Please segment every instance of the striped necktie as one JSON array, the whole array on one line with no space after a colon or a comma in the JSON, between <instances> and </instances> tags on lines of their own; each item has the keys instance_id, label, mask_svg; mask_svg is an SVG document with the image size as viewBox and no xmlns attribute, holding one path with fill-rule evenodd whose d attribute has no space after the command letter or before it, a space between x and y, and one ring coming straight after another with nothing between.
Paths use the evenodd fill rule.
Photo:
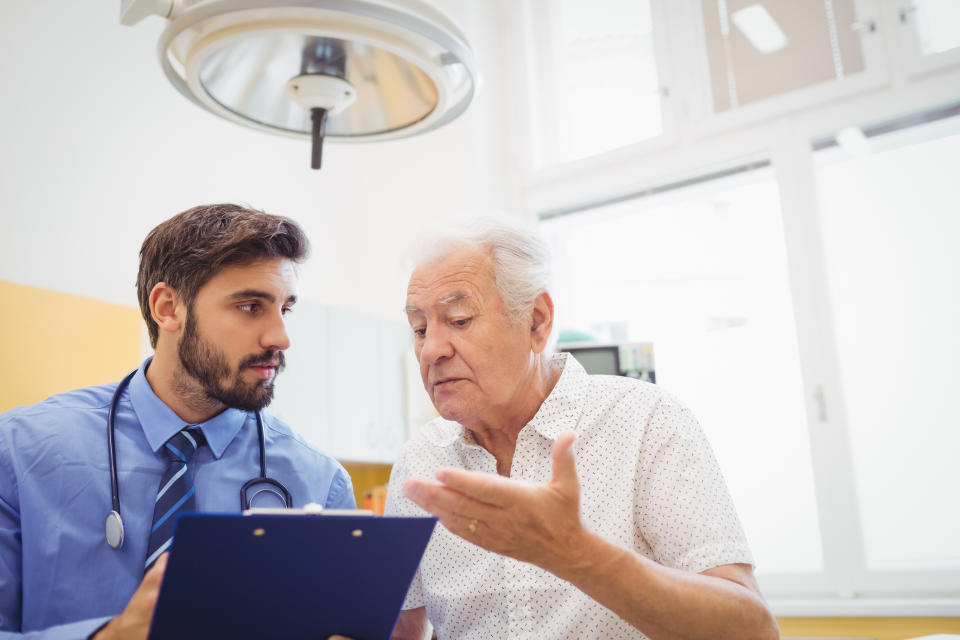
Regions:
<instances>
[{"instance_id":1,"label":"striped necktie","mask_svg":"<svg viewBox=\"0 0 960 640\"><path fill-rule=\"evenodd\" d=\"M168 465L159 484L144 570L151 566L158 556L168 549L172 541L174 523L178 514L182 512L195 510L195 490L188 468L189 461L198 447L205 443L202 433L199 428L182 429L169 439L161 449L168 459Z\"/></svg>"}]
</instances>

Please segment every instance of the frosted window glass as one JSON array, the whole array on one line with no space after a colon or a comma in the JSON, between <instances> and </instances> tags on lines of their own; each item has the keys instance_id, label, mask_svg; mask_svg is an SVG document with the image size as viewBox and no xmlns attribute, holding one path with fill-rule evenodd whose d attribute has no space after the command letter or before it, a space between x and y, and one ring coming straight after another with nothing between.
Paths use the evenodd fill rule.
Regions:
<instances>
[{"instance_id":1,"label":"frosted window glass","mask_svg":"<svg viewBox=\"0 0 960 640\"><path fill-rule=\"evenodd\" d=\"M957 470L960 435L960 240L960 134L959 121L949 126L956 134L837 162L838 154L823 154L819 176L823 236L845 401L850 428L868 568L878 570L960 568L960 475Z\"/></svg>"},{"instance_id":2,"label":"frosted window glass","mask_svg":"<svg viewBox=\"0 0 960 640\"><path fill-rule=\"evenodd\" d=\"M531 2L533 20L539 23L535 30L541 34L533 60L537 110L533 120L540 128L542 165L582 158L658 136L662 133L660 84L654 53L649 0L597 0L587 3L580 0Z\"/></svg>"},{"instance_id":3,"label":"frosted window glass","mask_svg":"<svg viewBox=\"0 0 960 640\"><path fill-rule=\"evenodd\" d=\"M913 9L916 13L916 26L920 49L923 55L930 55L960 47L960 3L955 0L914 0Z\"/></svg>"},{"instance_id":4,"label":"frosted window glass","mask_svg":"<svg viewBox=\"0 0 960 640\"><path fill-rule=\"evenodd\" d=\"M822 557L797 346L777 188L769 171L755 171L747 181L716 181L707 188L690 189L678 195L636 200L543 222L541 226L553 247L556 273L557 313L560 330L586 331L599 340L652 341L659 383L691 407L698 417L718 457L753 549L760 574L821 571Z\"/></svg>"}]
</instances>

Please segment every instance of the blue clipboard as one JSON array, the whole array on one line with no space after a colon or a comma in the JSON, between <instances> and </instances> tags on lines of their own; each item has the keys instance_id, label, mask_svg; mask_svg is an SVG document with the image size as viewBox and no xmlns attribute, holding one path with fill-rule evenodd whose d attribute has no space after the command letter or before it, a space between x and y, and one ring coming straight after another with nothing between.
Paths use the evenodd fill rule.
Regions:
<instances>
[{"instance_id":1,"label":"blue clipboard","mask_svg":"<svg viewBox=\"0 0 960 640\"><path fill-rule=\"evenodd\" d=\"M336 633L359 640L388 639L437 519L336 515L242 515L185 513L178 519L171 551L152 621L149 640L234 639L319 639Z\"/></svg>"}]
</instances>

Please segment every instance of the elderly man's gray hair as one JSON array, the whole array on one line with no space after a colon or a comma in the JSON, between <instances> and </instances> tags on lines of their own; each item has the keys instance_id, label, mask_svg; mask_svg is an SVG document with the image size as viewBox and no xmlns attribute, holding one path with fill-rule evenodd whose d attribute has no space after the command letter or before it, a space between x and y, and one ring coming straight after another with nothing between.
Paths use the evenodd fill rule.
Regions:
<instances>
[{"instance_id":1,"label":"elderly man's gray hair","mask_svg":"<svg viewBox=\"0 0 960 640\"><path fill-rule=\"evenodd\" d=\"M442 258L466 247L480 246L488 250L491 257L494 284L503 301L508 318L513 322L520 322L530 312L538 295L551 289L551 261L549 247L535 231L498 220L485 219L472 222L458 229L445 232L425 240L421 246L418 264Z\"/></svg>"}]
</instances>

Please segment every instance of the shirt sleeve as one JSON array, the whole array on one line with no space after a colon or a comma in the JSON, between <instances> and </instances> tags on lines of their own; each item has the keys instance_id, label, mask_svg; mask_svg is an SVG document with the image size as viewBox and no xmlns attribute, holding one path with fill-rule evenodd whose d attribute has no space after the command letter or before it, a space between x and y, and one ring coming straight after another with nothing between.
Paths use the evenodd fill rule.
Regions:
<instances>
[{"instance_id":1,"label":"shirt sleeve","mask_svg":"<svg viewBox=\"0 0 960 640\"><path fill-rule=\"evenodd\" d=\"M356 501L353 489L352 481L346 470L340 467L335 474L330 486L324 507L332 509L356 509Z\"/></svg>"},{"instance_id":2,"label":"shirt sleeve","mask_svg":"<svg viewBox=\"0 0 960 640\"><path fill-rule=\"evenodd\" d=\"M665 396L647 422L639 463L636 512L641 534L653 550L656 561L667 566L693 572L700 572L720 565L736 563L754 564L746 538L716 459L698 423L690 410L671 397Z\"/></svg>"},{"instance_id":3,"label":"shirt sleeve","mask_svg":"<svg viewBox=\"0 0 960 640\"><path fill-rule=\"evenodd\" d=\"M109 620L111 616L79 621L25 633L21 632L22 582L22 555L20 521L17 494L17 486L10 459L5 454L10 451L0 420L0 640L30 639L43 640L83 640Z\"/></svg>"},{"instance_id":4,"label":"shirt sleeve","mask_svg":"<svg viewBox=\"0 0 960 640\"><path fill-rule=\"evenodd\" d=\"M16 630L20 628L21 621L22 565L22 554L19 510L18 505L16 480L12 468L12 462L7 455L10 450L5 433L7 425L0 415L0 631L0 638L8 630Z\"/></svg>"},{"instance_id":5,"label":"shirt sleeve","mask_svg":"<svg viewBox=\"0 0 960 640\"><path fill-rule=\"evenodd\" d=\"M423 512L418 512L412 502L403 496L403 485L408 475L406 461L406 451L392 467L388 488L385 507L385 515L392 516L422 516ZM422 588L421 575L421 570L419 566L407 592L402 608L404 610L419 608L425 605Z\"/></svg>"},{"instance_id":6,"label":"shirt sleeve","mask_svg":"<svg viewBox=\"0 0 960 640\"><path fill-rule=\"evenodd\" d=\"M21 633L0 630L0 640L86 640L92 634L100 629L112 617L108 616L92 619L79 621L51 627L46 629Z\"/></svg>"}]
</instances>

